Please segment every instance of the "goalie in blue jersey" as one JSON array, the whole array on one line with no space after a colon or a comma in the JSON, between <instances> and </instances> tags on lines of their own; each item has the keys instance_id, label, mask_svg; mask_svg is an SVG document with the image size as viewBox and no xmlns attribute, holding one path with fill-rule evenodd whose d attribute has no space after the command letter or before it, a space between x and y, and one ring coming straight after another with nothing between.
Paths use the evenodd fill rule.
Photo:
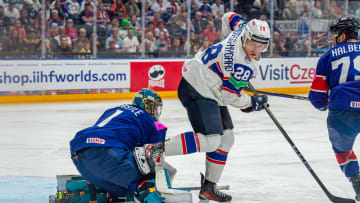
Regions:
<instances>
[{"instance_id":1,"label":"goalie in blue jersey","mask_svg":"<svg viewBox=\"0 0 360 203\"><path fill-rule=\"evenodd\" d=\"M334 46L323 55L319 59L316 70L316 76L312 84L309 98L314 107L320 110L325 110L329 109L327 123L330 140L338 163L345 176L351 181L356 194L356 199L360 201L360 185L359 164L356 156L352 148L355 140L360 131L360 42L358 42L359 37L360 25L355 19L348 17L344 17L335 21L330 27L332 34L332 41Z\"/></svg>"},{"instance_id":2,"label":"goalie in blue jersey","mask_svg":"<svg viewBox=\"0 0 360 203\"><path fill-rule=\"evenodd\" d=\"M143 146L148 144L152 147L154 143L160 143L164 141L167 129L163 124L158 121L162 107L162 101L159 95L149 89L143 89L134 96L133 104L126 104L106 110L95 123L93 126L84 129L76 133L75 137L70 141L70 147L72 159L77 169L84 178L91 183L109 193L115 197L124 197L129 196L129 191L135 193L138 200L142 202L160 203L165 199L154 189L154 164L149 156L146 156L146 151ZM156 152L156 149L152 148L151 152ZM162 152L162 148L157 151ZM163 145L156 144L158 147ZM157 153L156 158L160 157ZM176 172L174 169L170 171Z\"/></svg>"}]
</instances>

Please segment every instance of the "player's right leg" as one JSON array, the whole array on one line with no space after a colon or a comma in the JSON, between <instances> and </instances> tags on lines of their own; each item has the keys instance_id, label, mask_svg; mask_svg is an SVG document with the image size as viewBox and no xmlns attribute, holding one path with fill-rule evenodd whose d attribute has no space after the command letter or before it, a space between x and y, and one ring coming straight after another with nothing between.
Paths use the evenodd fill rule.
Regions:
<instances>
[{"instance_id":1,"label":"player's right leg","mask_svg":"<svg viewBox=\"0 0 360 203\"><path fill-rule=\"evenodd\" d=\"M360 185L359 164L356 156L352 148L356 137L360 131L360 112L355 112L343 110L329 110L329 113L327 122L329 134L329 137L339 165L341 169L345 175L352 183L354 190L356 194L356 199L360 201Z\"/></svg>"},{"instance_id":2,"label":"player's right leg","mask_svg":"<svg viewBox=\"0 0 360 203\"><path fill-rule=\"evenodd\" d=\"M231 201L231 196L221 192L217 189L216 185L220 178L226 163L227 157L227 151L220 150L219 148L224 140L222 113L221 109L216 101L203 97L183 79L180 83L178 90L179 98L187 111L188 117L195 132L196 133L185 133L179 136L182 141L177 145L182 147L182 152L195 151L195 145L196 147L196 151L202 151L206 152L206 173L204 181L201 181L202 186L199 197L202 199L211 199L220 202ZM165 142L165 154L168 155L167 148ZM232 147L233 139L228 139L231 144ZM195 141L196 145L193 144Z\"/></svg>"}]
</instances>

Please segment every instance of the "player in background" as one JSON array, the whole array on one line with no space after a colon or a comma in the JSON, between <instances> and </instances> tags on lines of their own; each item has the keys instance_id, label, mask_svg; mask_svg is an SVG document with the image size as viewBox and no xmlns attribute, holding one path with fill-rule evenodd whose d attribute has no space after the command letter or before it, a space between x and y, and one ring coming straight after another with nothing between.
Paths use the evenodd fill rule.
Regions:
<instances>
[{"instance_id":1,"label":"player in background","mask_svg":"<svg viewBox=\"0 0 360 203\"><path fill-rule=\"evenodd\" d=\"M359 24L355 19L348 17L344 17L335 21L330 27L332 34L332 42L334 46L323 55L319 59L316 70L316 76L312 84L309 96L310 101L314 107L322 111L329 109L327 121L327 125L329 134L329 138L338 163L345 176L351 181L356 194L356 199L360 201L360 185L359 164L356 156L352 148L356 137L360 131L360 42L358 42L358 36L360 28Z\"/></svg>"},{"instance_id":2,"label":"player in background","mask_svg":"<svg viewBox=\"0 0 360 203\"><path fill-rule=\"evenodd\" d=\"M228 105L238 108L245 112L258 111L263 109L263 105L267 100L267 96L250 96L242 92L242 89L247 86L248 82L257 72L261 52L266 50L268 46L270 35L270 31L267 23L259 20L252 20L248 22L236 13L230 12L223 16L223 24L222 33L225 38L220 42L203 51L198 52L195 57L184 64L182 72L183 77L178 88L178 95L180 100L185 107L194 132L187 132L173 137L165 142L165 155L168 156L186 154L197 152L206 152L206 166L205 179L202 178L199 198L205 200L209 199L219 202L231 201L232 197L218 190L216 186L220 178L225 165L228 153L234 142L233 125L227 106Z\"/></svg>"},{"instance_id":3,"label":"player in background","mask_svg":"<svg viewBox=\"0 0 360 203\"><path fill-rule=\"evenodd\" d=\"M76 136L70 141L70 147L72 159L76 167L82 176L88 181L114 196L119 197L126 197L129 191L133 191L141 202L156 203L160 203L164 200L154 188L154 175L150 166L155 164L148 163L149 159L146 159L144 145L156 143L164 141L167 128L158 121L162 107L162 101L158 94L149 89L143 89L134 96L133 105L126 104L106 110L96 122L93 126L84 129L76 133ZM151 151L156 152L156 148Z\"/></svg>"}]
</instances>

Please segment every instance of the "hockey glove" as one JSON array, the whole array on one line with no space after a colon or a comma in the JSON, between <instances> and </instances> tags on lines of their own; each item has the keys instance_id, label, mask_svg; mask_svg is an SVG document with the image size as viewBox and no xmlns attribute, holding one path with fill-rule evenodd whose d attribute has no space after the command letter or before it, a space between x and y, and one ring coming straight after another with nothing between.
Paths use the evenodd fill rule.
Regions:
<instances>
[{"instance_id":1,"label":"hockey glove","mask_svg":"<svg viewBox=\"0 0 360 203\"><path fill-rule=\"evenodd\" d=\"M164 142L157 142L159 143L151 144L146 144L145 147L145 155L150 167L151 171L154 172L156 164L161 164L162 162L163 154L165 149L164 148Z\"/></svg>"},{"instance_id":2,"label":"hockey glove","mask_svg":"<svg viewBox=\"0 0 360 203\"><path fill-rule=\"evenodd\" d=\"M244 109L241 109L241 111L248 113L254 111L260 111L264 109L264 104L268 106L270 106L267 104L268 98L266 95L258 95L256 96L251 96L251 100L252 106Z\"/></svg>"},{"instance_id":3,"label":"hockey glove","mask_svg":"<svg viewBox=\"0 0 360 203\"><path fill-rule=\"evenodd\" d=\"M137 188L137 193L136 197L140 200L141 203L162 203L165 198L161 197L160 193L156 191L155 184L155 180L153 179L149 180L146 180L140 183Z\"/></svg>"}]
</instances>

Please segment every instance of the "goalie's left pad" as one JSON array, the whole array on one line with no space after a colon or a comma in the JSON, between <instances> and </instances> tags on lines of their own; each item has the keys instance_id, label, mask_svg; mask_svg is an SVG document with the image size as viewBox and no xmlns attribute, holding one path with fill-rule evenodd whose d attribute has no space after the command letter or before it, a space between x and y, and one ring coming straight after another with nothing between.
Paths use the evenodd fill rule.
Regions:
<instances>
[{"instance_id":1,"label":"goalie's left pad","mask_svg":"<svg viewBox=\"0 0 360 203\"><path fill-rule=\"evenodd\" d=\"M140 172L144 175L148 175L151 171L151 169L146 157L145 147L135 147L134 150L133 154L137 164Z\"/></svg>"}]
</instances>

